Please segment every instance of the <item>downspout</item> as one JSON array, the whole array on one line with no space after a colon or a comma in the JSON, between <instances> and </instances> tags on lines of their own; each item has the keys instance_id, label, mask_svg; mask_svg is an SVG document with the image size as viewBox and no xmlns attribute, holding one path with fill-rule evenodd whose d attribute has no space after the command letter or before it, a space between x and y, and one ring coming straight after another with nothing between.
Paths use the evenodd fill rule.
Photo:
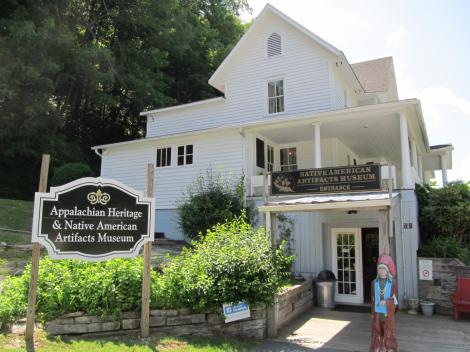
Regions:
<instances>
[{"instance_id":1,"label":"downspout","mask_svg":"<svg viewBox=\"0 0 470 352\"><path fill-rule=\"evenodd\" d=\"M242 128L239 128L239 131L238 131L243 140L242 141L242 157L243 169L242 171L245 178L245 172L247 172L248 171L246 154L247 152L246 140L246 136L244 133ZM246 208L247 205L246 202L248 188L246 186L244 197L244 207ZM247 183L248 182L245 182L245 187Z\"/></svg>"}]
</instances>

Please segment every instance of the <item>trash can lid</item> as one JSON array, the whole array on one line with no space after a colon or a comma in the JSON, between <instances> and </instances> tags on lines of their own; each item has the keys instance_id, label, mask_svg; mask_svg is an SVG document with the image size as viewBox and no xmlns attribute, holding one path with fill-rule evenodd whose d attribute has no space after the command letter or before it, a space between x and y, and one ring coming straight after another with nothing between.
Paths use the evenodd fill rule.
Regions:
<instances>
[{"instance_id":1,"label":"trash can lid","mask_svg":"<svg viewBox=\"0 0 470 352\"><path fill-rule=\"evenodd\" d=\"M322 270L317 276L317 281L336 281L336 279L335 275L332 271L328 270Z\"/></svg>"}]
</instances>

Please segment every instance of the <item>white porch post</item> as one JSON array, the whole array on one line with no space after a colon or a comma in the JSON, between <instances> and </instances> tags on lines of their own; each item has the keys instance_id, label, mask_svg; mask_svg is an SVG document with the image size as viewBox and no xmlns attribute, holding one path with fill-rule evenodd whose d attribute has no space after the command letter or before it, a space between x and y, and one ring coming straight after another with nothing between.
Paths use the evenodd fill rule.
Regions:
<instances>
[{"instance_id":1,"label":"white porch post","mask_svg":"<svg viewBox=\"0 0 470 352\"><path fill-rule=\"evenodd\" d=\"M445 155L440 155L441 164L442 178L443 186L447 184L448 183L447 174L447 160Z\"/></svg>"},{"instance_id":2,"label":"white porch post","mask_svg":"<svg viewBox=\"0 0 470 352\"><path fill-rule=\"evenodd\" d=\"M407 120L406 116L404 112L399 112L400 122L400 131L401 149L402 183L402 188L407 189L413 188L411 181L411 176L410 153L408 132Z\"/></svg>"},{"instance_id":3,"label":"white porch post","mask_svg":"<svg viewBox=\"0 0 470 352\"><path fill-rule=\"evenodd\" d=\"M321 123L319 122L315 122L317 123L313 123L314 129L314 168L321 168L321 146L320 131L320 127Z\"/></svg>"}]
</instances>

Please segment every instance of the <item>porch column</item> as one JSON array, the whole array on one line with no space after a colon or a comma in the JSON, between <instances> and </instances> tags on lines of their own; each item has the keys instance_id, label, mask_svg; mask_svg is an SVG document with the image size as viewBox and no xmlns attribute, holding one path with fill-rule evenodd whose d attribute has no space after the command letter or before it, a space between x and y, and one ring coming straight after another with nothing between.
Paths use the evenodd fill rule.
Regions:
<instances>
[{"instance_id":1,"label":"porch column","mask_svg":"<svg viewBox=\"0 0 470 352\"><path fill-rule=\"evenodd\" d=\"M314 124L313 122L314 130L314 168L321 168L321 146L320 131L320 127L321 123L319 122L315 122Z\"/></svg>"},{"instance_id":2,"label":"porch column","mask_svg":"<svg viewBox=\"0 0 470 352\"><path fill-rule=\"evenodd\" d=\"M443 186L444 186L448 183L447 174L447 160L445 155L440 155L441 164L442 178Z\"/></svg>"},{"instance_id":3,"label":"porch column","mask_svg":"<svg viewBox=\"0 0 470 352\"><path fill-rule=\"evenodd\" d=\"M404 112L399 112L400 124L400 130L401 150L402 184L402 189L409 189L413 188L411 180L410 150L409 145L409 140L408 131L407 120L406 116Z\"/></svg>"}]
</instances>

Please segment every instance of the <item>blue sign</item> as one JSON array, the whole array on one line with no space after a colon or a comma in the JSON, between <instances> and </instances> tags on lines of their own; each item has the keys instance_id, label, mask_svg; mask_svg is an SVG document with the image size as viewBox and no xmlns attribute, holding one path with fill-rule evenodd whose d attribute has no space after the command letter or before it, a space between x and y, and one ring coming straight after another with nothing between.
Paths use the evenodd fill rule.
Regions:
<instances>
[{"instance_id":1,"label":"blue sign","mask_svg":"<svg viewBox=\"0 0 470 352\"><path fill-rule=\"evenodd\" d=\"M251 317L250 316L249 304L245 301L242 301L237 303L231 304L223 304L223 311L226 318L225 321L226 323L230 322L247 318Z\"/></svg>"}]
</instances>

